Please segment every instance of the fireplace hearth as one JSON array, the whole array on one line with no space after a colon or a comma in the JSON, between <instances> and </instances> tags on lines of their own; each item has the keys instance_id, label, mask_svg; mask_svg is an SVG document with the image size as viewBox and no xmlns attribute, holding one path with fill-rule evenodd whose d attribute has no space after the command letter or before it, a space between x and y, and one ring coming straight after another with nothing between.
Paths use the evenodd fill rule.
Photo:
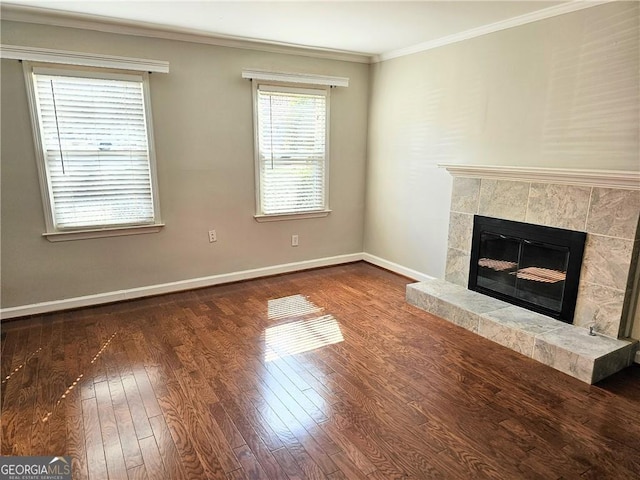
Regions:
<instances>
[{"instance_id":1,"label":"fireplace hearth","mask_svg":"<svg viewBox=\"0 0 640 480\"><path fill-rule=\"evenodd\" d=\"M473 226L468 288L493 297L549 316L567 323L572 323L575 311L586 233L564 229L475 215Z\"/></svg>"}]
</instances>

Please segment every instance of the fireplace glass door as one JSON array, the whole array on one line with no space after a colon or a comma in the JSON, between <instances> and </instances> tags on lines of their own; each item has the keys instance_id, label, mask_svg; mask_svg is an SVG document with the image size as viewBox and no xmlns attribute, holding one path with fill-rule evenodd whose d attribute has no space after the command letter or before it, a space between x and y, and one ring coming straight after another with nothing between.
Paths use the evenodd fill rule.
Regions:
<instances>
[{"instance_id":1,"label":"fireplace glass door","mask_svg":"<svg viewBox=\"0 0 640 480\"><path fill-rule=\"evenodd\" d=\"M535 304L556 311L561 311L569 253L568 248L555 246L497 234L486 232L481 234L480 249L480 257L478 261L477 285L490 290Z\"/></svg>"},{"instance_id":2,"label":"fireplace glass door","mask_svg":"<svg viewBox=\"0 0 640 480\"><path fill-rule=\"evenodd\" d=\"M469 288L509 302L553 317L570 323L573 318L586 233L480 216L475 216L474 223L469 282Z\"/></svg>"}]
</instances>

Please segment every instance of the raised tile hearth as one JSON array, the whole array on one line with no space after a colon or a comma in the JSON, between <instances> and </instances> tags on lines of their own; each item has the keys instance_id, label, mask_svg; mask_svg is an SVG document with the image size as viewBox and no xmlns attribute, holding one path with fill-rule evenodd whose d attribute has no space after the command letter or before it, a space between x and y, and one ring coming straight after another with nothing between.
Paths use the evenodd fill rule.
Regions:
<instances>
[{"instance_id":1,"label":"raised tile hearth","mask_svg":"<svg viewBox=\"0 0 640 480\"><path fill-rule=\"evenodd\" d=\"M459 285L437 279L407 285L406 296L407 302L430 313L471 331L587 383L593 384L629 366L633 360L638 342L607 337L599 334L591 336L587 330L578 326L570 325L467 289Z\"/></svg>"}]
</instances>

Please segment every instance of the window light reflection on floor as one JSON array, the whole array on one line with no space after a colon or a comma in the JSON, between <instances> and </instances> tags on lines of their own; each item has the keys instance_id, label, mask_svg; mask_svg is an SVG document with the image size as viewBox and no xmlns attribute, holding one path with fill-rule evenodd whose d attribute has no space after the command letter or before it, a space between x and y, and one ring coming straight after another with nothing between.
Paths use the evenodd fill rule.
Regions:
<instances>
[{"instance_id":1,"label":"window light reflection on floor","mask_svg":"<svg viewBox=\"0 0 640 480\"><path fill-rule=\"evenodd\" d=\"M331 315L325 315L320 317L296 321L267 328L265 332L265 361L269 362L283 357L313 350L322 347L344 341L340 327L336 319Z\"/></svg>"},{"instance_id":2,"label":"window light reflection on floor","mask_svg":"<svg viewBox=\"0 0 640 480\"><path fill-rule=\"evenodd\" d=\"M301 316L319 312L324 310L308 300L305 296L298 294L290 296L268 300L268 318L272 320L276 319L280 319L297 316Z\"/></svg>"}]
</instances>

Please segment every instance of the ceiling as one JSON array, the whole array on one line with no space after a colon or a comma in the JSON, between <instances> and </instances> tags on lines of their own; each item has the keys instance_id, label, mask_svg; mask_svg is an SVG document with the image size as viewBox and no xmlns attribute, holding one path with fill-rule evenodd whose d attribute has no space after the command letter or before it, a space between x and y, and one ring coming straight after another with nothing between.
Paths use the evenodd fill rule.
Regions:
<instances>
[{"instance_id":1,"label":"ceiling","mask_svg":"<svg viewBox=\"0 0 640 480\"><path fill-rule=\"evenodd\" d=\"M53 0L12 0L2 3L4 8L19 5L24 7L68 12L85 20L95 20L156 28L167 28L175 31L337 51L357 53L372 56L391 53L497 23L568 3L555 1L350 1L156 1L114 0L75 1Z\"/></svg>"}]
</instances>

